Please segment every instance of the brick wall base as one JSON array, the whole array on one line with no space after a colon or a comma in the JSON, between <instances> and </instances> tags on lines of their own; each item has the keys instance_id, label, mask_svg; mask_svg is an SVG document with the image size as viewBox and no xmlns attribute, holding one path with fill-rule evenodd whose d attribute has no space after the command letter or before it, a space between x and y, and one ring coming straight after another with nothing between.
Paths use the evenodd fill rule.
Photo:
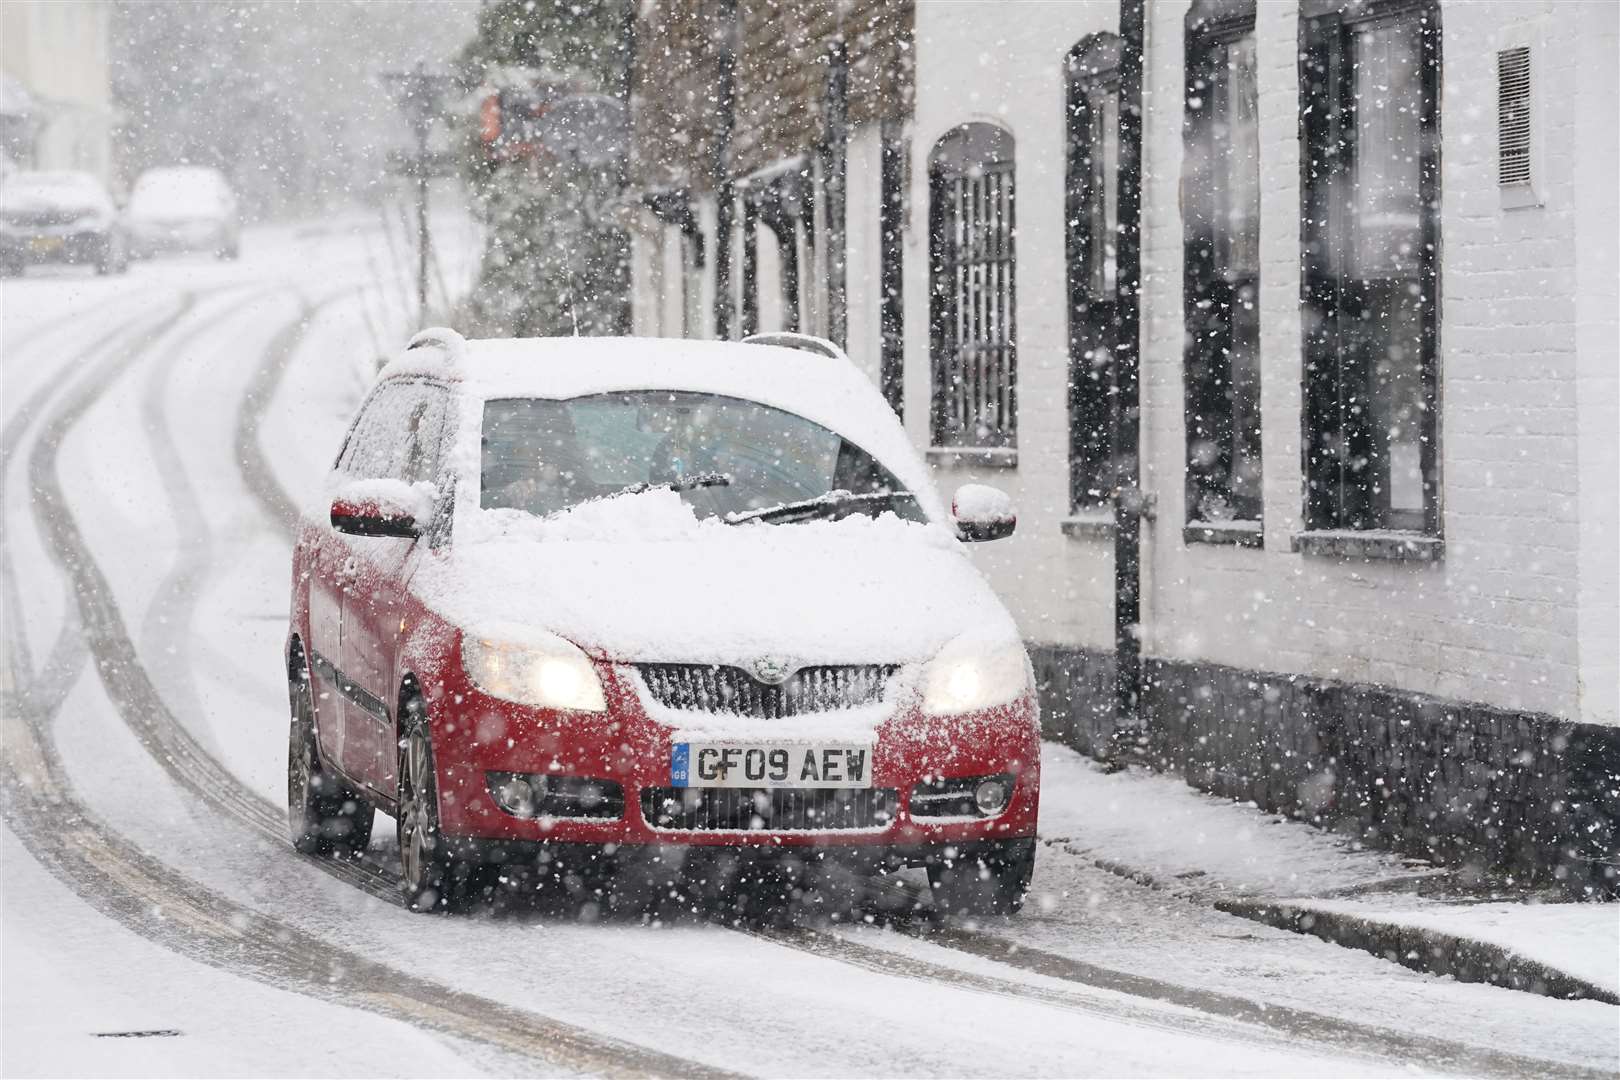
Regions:
<instances>
[{"instance_id":1,"label":"brick wall base","mask_svg":"<svg viewBox=\"0 0 1620 1080\"><path fill-rule=\"evenodd\" d=\"M1156 768L1179 774L1194 787L1354 835L1366 842L1458 867L1468 876L1498 878L1533 887L1557 885L1580 897L1620 895L1620 728L1571 723L1549 715L1513 712L1377 686L1244 670L1204 663L1150 657L1145 661L1142 712L1147 757ZM1032 645L1046 737L1101 759L1107 754L1113 734L1113 655L1064 646Z\"/></svg>"}]
</instances>

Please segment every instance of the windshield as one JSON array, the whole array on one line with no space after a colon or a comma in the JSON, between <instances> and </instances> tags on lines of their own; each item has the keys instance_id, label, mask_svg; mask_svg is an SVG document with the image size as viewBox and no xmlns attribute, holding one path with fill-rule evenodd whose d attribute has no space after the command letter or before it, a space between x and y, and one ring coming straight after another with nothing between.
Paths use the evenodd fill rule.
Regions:
<instances>
[{"instance_id":1,"label":"windshield","mask_svg":"<svg viewBox=\"0 0 1620 1080\"><path fill-rule=\"evenodd\" d=\"M177 168L150 170L141 176L131 194L130 209L137 214L192 213L203 215L219 212L225 206L227 186L219 174L209 169Z\"/></svg>"},{"instance_id":2,"label":"windshield","mask_svg":"<svg viewBox=\"0 0 1620 1080\"><path fill-rule=\"evenodd\" d=\"M480 505L485 508L515 508L539 515L553 514L590 500L623 494L639 485L675 485L701 518L777 507L843 490L854 494L901 493L905 490L889 471L859 447L834 432L802 417L751 401L696 392L666 391L617 392L563 400L521 398L491 400L485 404L482 433ZM891 510L907 520L926 520L912 498L866 501L853 510L874 515ZM702 483L703 473L725 478L723 482Z\"/></svg>"},{"instance_id":3,"label":"windshield","mask_svg":"<svg viewBox=\"0 0 1620 1080\"><path fill-rule=\"evenodd\" d=\"M96 179L85 174L75 173L24 173L8 178L0 189L0 199L8 203L27 201L45 202L54 204L67 203L87 204L98 203L106 198Z\"/></svg>"}]
</instances>

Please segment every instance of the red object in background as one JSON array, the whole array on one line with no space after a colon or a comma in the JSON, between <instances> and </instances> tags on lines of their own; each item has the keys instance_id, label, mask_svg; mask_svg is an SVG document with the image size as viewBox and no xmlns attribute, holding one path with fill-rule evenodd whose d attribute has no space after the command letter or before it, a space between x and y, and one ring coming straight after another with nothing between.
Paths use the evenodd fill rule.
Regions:
<instances>
[{"instance_id":1,"label":"red object in background","mask_svg":"<svg viewBox=\"0 0 1620 1080\"><path fill-rule=\"evenodd\" d=\"M480 111L480 139L486 144L491 144L499 140L502 130L500 101L498 95L492 93L482 101Z\"/></svg>"}]
</instances>

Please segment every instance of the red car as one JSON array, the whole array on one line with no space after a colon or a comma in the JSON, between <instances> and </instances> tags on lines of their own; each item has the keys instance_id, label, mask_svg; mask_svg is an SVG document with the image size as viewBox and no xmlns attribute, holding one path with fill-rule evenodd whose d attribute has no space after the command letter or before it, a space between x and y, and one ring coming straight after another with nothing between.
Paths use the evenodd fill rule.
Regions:
<instances>
[{"instance_id":1,"label":"red car","mask_svg":"<svg viewBox=\"0 0 1620 1080\"><path fill-rule=\"evenodd\" d=\"M697 848L732 847L846 861L858 870L925 866L940 909L974 914L1017 911L1033 871L1040 760L1038 710L1030 665L1013 621L969 560L962 544L1009 535L1015 522L1006 496L981 484L962 487L948 512L890 408L842 352L822 340L782 334L740 343L606 338L467 341L451 330L424 331L382 372L348 432L322 503L302 521L294 554L287 659L291 705L288 782L290 838L302 852L353 852L368 844L375 809L395 816L406 897L419 910L458 903L485 864L607 868L650 855L677 864Z\"/></svg>"}]
</instances>

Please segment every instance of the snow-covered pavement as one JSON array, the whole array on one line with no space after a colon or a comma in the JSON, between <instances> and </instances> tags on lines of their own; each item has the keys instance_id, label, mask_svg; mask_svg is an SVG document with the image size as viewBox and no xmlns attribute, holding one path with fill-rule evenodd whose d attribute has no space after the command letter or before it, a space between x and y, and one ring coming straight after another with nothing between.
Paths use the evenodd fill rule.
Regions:
<instances>
[{"instance_id":1,"label":"snow-covered pavement","mask_svg":"<svg viewBox=\"0 0 1620 1080\"><path fill-rule=\"evenodd\" d=\"M1620 1067L1620 1010L1424 976L1369 956L1235 918L1101 871L1080 852L1087 820L1065 798L1062 767L1050 770L1034 899L1018 919L944 928L923 914L850 926L728 925L698 916L586 921L530 909L430 918L404 911L391 892L393 829L378 827L367 864L342 870L296 855L280 835L286 737L285 677L279 659L287 605L288 539L278 506L313 492L386 337L403 337L400 286L374 280L383 244L364 218L314 226L250 231L240 264L193 260L139 264L127 279L39 273L0 287L4 441L4 831L0 838L0 1073L157 1075L606 1073L808 1075L1391 1075L1404 1072L1603 1075Z\"/></svg>"}]
</instances>

